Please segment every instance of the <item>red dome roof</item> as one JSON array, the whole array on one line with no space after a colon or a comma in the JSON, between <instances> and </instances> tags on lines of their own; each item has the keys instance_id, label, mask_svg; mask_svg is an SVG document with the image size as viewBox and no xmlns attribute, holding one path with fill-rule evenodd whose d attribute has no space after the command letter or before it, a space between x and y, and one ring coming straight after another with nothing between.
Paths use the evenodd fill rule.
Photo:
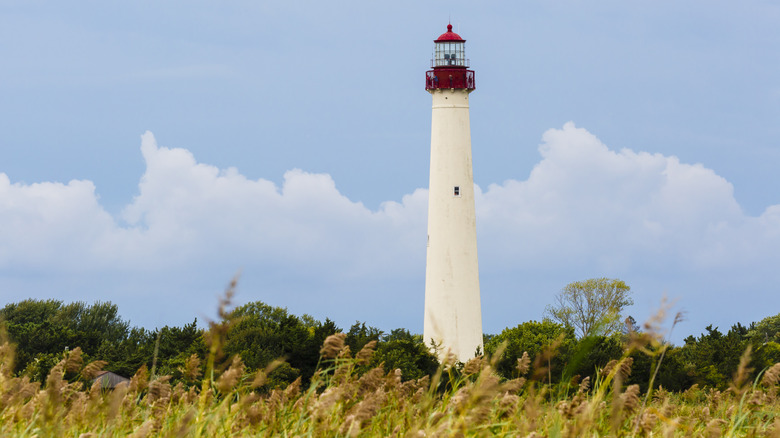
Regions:
<instances>
[{"instance_id":1,"label":"red dome roof","mask_svg":"<svg viewBox=\"0 0 780 438\"><path fill-rule=\"evenodd\" d=\"M457 33L452 32L452 25L448 23L447 28L447 32L439 36L434 42L456 41L461 42L465 42L465 40L461 38Z\"/></svg>"}]
</instances>

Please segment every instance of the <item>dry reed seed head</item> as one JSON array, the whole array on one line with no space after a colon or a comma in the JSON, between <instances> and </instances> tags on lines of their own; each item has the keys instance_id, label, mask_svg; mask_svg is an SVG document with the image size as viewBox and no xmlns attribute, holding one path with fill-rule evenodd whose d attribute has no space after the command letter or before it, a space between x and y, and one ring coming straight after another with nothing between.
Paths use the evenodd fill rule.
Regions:
<instances>
[{"instance_id":1,"label":"dry reed seed head","mask_svg":"<svg viewBox=\"0 0 780 438\"><path fill-rule=\"evenodd\" d=\"M441 411L436 411L430 415L428 419L428 425L433 426L435 426L441 419L445 417L445 413Z\"/></svg>"},{"instance_id":2,"label":"dry reed seed head","mask_svg":"<svg viewBox=\"0 0 780 438\"><path fill-rule=\"evenodd\" d=\"M502 416L511 415L515 413L519 405L520 397L516 395L507 392L502 397L499 402L499 408L502 413Z\"/></svg>"},{"instance_id":3,"label":"dry reed seed head","mask_svg":"<svg viewBox=\"0 0 780 438\"><path fill-rule=\"evenodd\" d=\"M182 373L186 381L191 382L195 381L199 377L201 373L200 366L201 361L197 354L192 354L185 362L184 367L178 369Z\"/></svg>"},{"instance_id":4,"label":"dry reed seed head","mask_svg":"<svg viewBox=\"0 0 780 438\"><path fill-rule=\"evenodd\" d=\"M451 368L457 364L458 363L458 359L456 355L452 352L448 350L442 358L441 363L441 367L446 370Z\"/></svg>"},{"instance_id":5,"label":"dry reed seed head","mask_svg":"<svg viewBox=\"0 0 780 438\"><path fill-rule=\"evenodd\" d=\"M480 372L483 366L483 357L479 356L471 359L467 361L467 362L464 366L463 371L464 375L468 376L476 374Z\"/></svg>"},{"instance_id":6,"label":"dry reed seed head","mask_svg":"<svg viewBox=\"0 0 780 438\"><path fill-rule=\"evenodd\" d=\"M352 357L351 354L351 349L349 345L345 345L337 355L337 359L349 359Z\"/></svg>"},{"instance_id":7,"label":"dry reed seed head","mask_svg":"<svg viewBox=\"0 0 780 438\"><path fill-rule=\"evenodd\" d=\"M766 371L762 377L761 384L767 387L773 387L777 385L780 380L780 363L776 363Z\"/></svg>"},{"instance_id":8,"label":"dry reed seed head","mask_svg":"<svg viewBox=\"0 0 780 438\"><path fill-rule=\"evenodd\" d=\"M190 387L185 396L185 403L190 405L193 404L199 399L200 395L196 386L191 386L193 387Z\"/></svg>"},{"instance_id":9,"label":"dry reed seed head","mask_svg":"<svg viewBox=\"0 0 780 438\"><path fill-rule=\"evenodd\" d=\"M370 360L374 353L377 344L377 340L372 340L365 344L361 349L356 356L356 358L359 364L368 364Z\"/></svg>"},{"instance_id":10,"label":"dry reed seed head","mask_svg":"<svg viewBox=\"0 0 780 438\"><path fill-rule=\"evenodd\" d=\"M310 408L314 418L320 420L329 416L332 410L341 399L344 394L342 389L339 387L330 386L318 397L316 402Z\"/></svg>"},{"instance_id":11,"label":"dry reed seed head","mask_svg":"<svg viewBox=\"0 0 780 438\"><path fill-rule=\"evenodd\" d=\"M359 394L363 394L372 392L384 385L384 371L381 366L372 369L367 372L360 377L358 381Z\"/></svg>"},{"instance_id":12,"label":"dry reed seed head","mask_svg":"<svg viewBox=\"0 0 780 438\"><path fill-rule=\"evenodd\" d=\"M127 437L130 438L146 438L150 436L153 430L154 425L154 421L152 419L148 419L137 428L132 434Z\"/></svg>"},{"instance_id":13,"label":"dry reed seed head","mask_svg":"<svg viewBox=\"0 0 780 438\"><path fill-rule=\"evenodd\" d=\"M286 401L291 400L299 395L300 393L301 384L302 380L300 376L287 386L283 392L283 400Z\"/></svg>"},{"instance_id":14,"label":"dry reed seed head","mask_svg":"<svg viewBox=\"0 0 780 438\"><path fill-rule=\"evenodd\" d=\"M653 392L653 396L652 398L654 403L661 404L668 400L669 395L669 391L668 391L661 385L658 386L660 387Z\"/></svg>"},{"instance_id":15,"label":"dry reed seed head","mask_svg":"<svg viewBox=\"0 0 780 438\"><path fill-rule=\"evenodd\" d=\"M89 398L92 402L96 402L100 400L103 392L103 383L101 379L95 379L90 388L89 393Z\"/></svg>"},{"instance_id":16,"label":"dry reed seed head","mask_svg":"<svg viewBox=\"0 0 780 438\"><path fill-rule=\"evenodd\" d=\"M648 411L642 413L640 422L639 422L641 430L645 436L650 435L653 429L659 420L657 415Z\"/></svg>"},{"instance_id":17,"label":"dry reed seed head","mask_svg":"<svg viewBox=\"0 0 780 438\"><path fill-rule=\"evenodd\" d=\"M95 378L99 372L103 370L103 369L107 364L107 362L102 360L91 361L88 365L87 364L81 372L82 377L87 380L91 380Z\"/></svg>"},{"instance_id":18,"label":"dry reed seed head","mask_svg":"<svg viewBox=\"0 0 780 438\"><path fill-rule=\"evenodd\" d=\"M752 345L748 344L740 359L740 362L736 372L734 374L730 389L736 396L741 394L745 391L744 385L747 380L752 369L748 367L751 357Z\"/></svg>"},{"instance_id":19,"label":"dry reed seed head","mask_svg":"<svg viewBox=\"0 0 780 438\"><path fill-rule=\"evenodd\" d=\"M401 386L402 378L402 372L400 368L395 368L392 372L387 374L385 381L385 386L388 390L397 389ZM380 364L380 367L383 367L383 364Z\"/></svg>"},{"instance_id":20,"label":"dry reed seed head","mask_svg":"<svg viewBox=\"0 0 780 438\"><path fill-rule=\"evenodd\" d=\"M504 383L501 390L505 392L515 394L520 391L525 384L527 380L521 376L520 378L512 379L505 382Z\"/></svg>"},{"instance_id":21,"label":"dry reed seed head","mask_svg":"<svg viewBox=\"0 0 780 438\"><path fill-rule=\"evenodd\" d=\"M260 370L256 372L255 376L251 385L252 388L256 388L264 386L270 373L272 372L281 365L286 362L282 359L276 359L267 365L264 370Z\"/></svg>"},{"instance_id":22,"label":"dry reed seed head","mask_svg":"<svg viewBox=\"0 0 780 438\"><path fill-rule=\"evenodd\" d=\"M618 363L618 361L614 359L612 359L604 366L601 372L602 377L608 376L612 371Z\"/></svg>"},{"instance_id":23,"label":"dry reed seed head","mask_svg":"<svg viewBox=\"0 0 780 438\"><path fill-rule=\"evenodd\" d=\"M581 382L578 389L578 394L582 394L588 391L588 390L590 386L590 376L586 376Z\"/></svg>"},{"instance_id":24,"label":"dry reed seed head","mask_svg":"<svg viewBox=\"0 0 780 438\"><path fill-rule=\"evenodd\" d=\"M776 438L780 438L780 418L775 418L773 424L768 428L767 433L767 437Z\"/></svg>"},{"instance_id":25,"label":"dry reed seed head","mask_svg":"<svg viewBox=\"0 0 780 438\"><path fill-rule=\"evenodd\" d=\"M463 412L466 408L471 395L472 386L463 386L457 390L450 400L450 405L454 412L459 413Z\"/></svg>"},{"instance_id":26,"label":"dry reed seed head","mask_svg":"<svg viewBox=\"0 0 780 438\"><path fill-rule=\"evenodd\" d=\"M661 431L663 438L673 438L678 435L676 433L681 426L680 419L676 418L666 418L662 423L662 429Z\"/></svg>"},{"instance_id":27,"label":"dry reed seed head","mask_svg":"<svg viewBox=\"0 0 780 438\"><path fill-rule=\"evenodd\" d=\"M259 370L255 373L255 377L253 379L251 386L252 388L256 388L264 386L267 381L268 377L268 374L263 370Z\"/></svg>"},{"instance_id":28,"label":"dry reed seed head","mask_svg":"<svg viewBox=\"0 0 780 438\"><path fill-rule=\"evenodd\" d=\"M9 342L5 341L0 344L0 376L4 376L9 377L11 374L14 366L14 362L15 354L14 348Z\"/></svg>"},{"instance_id":29,"label":"dry reed seed head","mask_svg":"<svg viewBox=\"0 0 780 438\"><path fill-rule=\"evenodd\" d=\"M173 403L177 403L181 402L186 392L184 388L184 383L180 381L172 388L171 400Z\"/></svg>"},{"instance_id":30,"label":"dry reed seed head","mask_svg":"<svg viewBox=\"0 0 780 438\"><path fill-rule=\"evenodd\" d=\"M77 347L68 353L64 364L64 368L66 372L75 372L79 370L83 364L82 351L80 347Z\"/></svg>"},{"instance_id":31,"label":"dry reed seed head","mask_svg":"<svg viewBox=\"0 0 780 438\"><path fill-rule=\"evenodd\" d=\"M701 391L698 384L694 384L682 393L682 398L689 402L694 402L699 400L701 396Z\"/></svg>"},{"instance_id":32,"label":"dry reed seed head","mask_svg":"<svg viewBox=\"0 0 780 438\"><path fill-rule=\"evenodd\" d=\"M386 395L382 390L377 390L355 405L353 407L348 415L347 420L342 427L342 431L348 431L349 436L356 436L367 422L370 419L376 414L383 405L386 399Z\"/></svg>"},{"instance_id":33,"label":"dry reed seed head","mask_svg":"<svg viewBox=\"0 0 780 438\"><path fill-rule=\"evenodd\" d=\"M750 396L748 400L748 404L755 406L760 406L765 404L767 398L766 394L762 391L754 390L750 392Z\"/></svg>"},{"instance_id":34,"label":"dry reed seed head","mask_svg":"<svg viewBox=\"0 0 780 438\"><path fill-rule=\"evenodd\" d=\"M703 435L709 438L714 438L721 437L723 432L722 427L728 422L719 418L717 419L713 419L707 423L706 428Z\"/></svg>"},{"instance_id":35,"label":"dry reed seed head","mask_svg":"<svg viewBox=\"0 0 780 438\"><path fill-rule=\"evenodd\" d=\"M621 381L624 381L631 375L633 362L634 361L633 357L627 357L622 359L619 364L619 368L617 372L619 374Z\"/></svg>"},{"instance_id":36,"label":"dry reed seed head","mask_svg":"<svg viewBox=\"0 0 780 438\"><path fill-rule=\"evenodd\" d=\"M244 374L245 366L239 355L235 355L233 358L229 367L217 380L216 385L218 390L223 394L230 392L238 383Z\"/></svg>"},{"instance_id":37,"label":"dry reed seed head","mask_svg":"<svg viewBox=\"0 0 780 438\"><path fill-rule=\"evenodd\" d=\"M132 392L140 392L144 390L148 387L148 380L149 376L148 369L144 363L138 370L135 374L130 380L129 389Z\"/></svg>"},{"instance_id":38,"label":"dry reed seed head","mask_svg":"<svg viewBox=\"0 0 780 438\"><path fill-rule=\"evenodd\" d=\"M336 357L339 353L344 347L344 341L347 335L343 333L337 333L332 335L331 335L326 338L320 351L320 355L325 358L331 359Z\"/></svg>"},{"instance_id":39,"label":"dry reed seed head","mask_svg":"<svg viewBox=\"0 0 780 438\"><path fill-rule=\"evenodd\" d=\"M625 392L620 395L621 399L621 403L624 409L629 413L634 412L639 405L640 401L639 396L639 384L632 384L626 388Z\"/></svg>"},{"instance_id":40,"label":"dry reed seed head","mask_svg":"<svg viewBox=\"0 0 780 438\"><path fill-rule=\"evenodd\" d=\"M196 413L195 409L189 409L186 413L178 422L175 428L175 432L172 436L176 438L183 438L189 436L192 424L196 417Z\"/></svg>"},{"instance_id":41,"label":"dry reed seed head","mask_svg":"<svg viewBox=\"0 0 780 438\"><path fill-rule=\"evenodd\" d=\"M666 296L664 296L658 311L643 323L644 332L650 335L654 340L660 341L663 337L663 331L661 327L664 320L665 320L667 312L671 306Z\"/></svg>"},{"instance_id":42,"label":"dry reed seed head","mask_svg":"<svg viewBox=\"0 0 780 438\"><path fill-rule=\"evenodd\" d=\"M638 350L646 353L647 354L652 354L652 352L646 348L654 343L658 343L651 335L645 332L630 332L628 336L628 342L626 348L627 351L631 351Z\"/></svg>"},{"instance_id":43,"label":"dry reed seed head","mask_svg":"<svg viewBox=\"0 0 780 438\"><path fill-rule=\"evenodd\" d=\"M107 419L110 420L114 419L119 413L124 399L129 390L129 384L126 382L122 382L111 391L109 396L107 406L104 412Z\"/></svg>"},{"instance_id":44,"label":"dry reed seed head","mask_svg":"<svg viewBox=\"0 0 780 438\"><path fill-rule=\"evenodd\" d=\"M331 385L345 385L349 380L353 369L351 365L351 361L343 361L337 365L330 382Z\"/></svg>"},{"instance_id":45,"label":"dry reed seed head","mask_svg":"<svg viewBox=\"0 0 780 438\"><path fill-rule=\"evenodd\" d=\"M149 383L147 396L148 402L153 403L157 401L165 401L170 398L171 390L171 386L168 382L171 378L170 374L156 378Z\"/></svg>"},{"instance_id":46,"label":"dry reed seed head","mask_svg":"<svg viewBox=\"0 0 780 438\"><path fill-rule=\"evenodd\" d=\"M50 396L59 396L61 391L65 384L63 382L64 370L63 372L64 365L64 361L61 361L52 368L49 373L47 377L46 384L46 389L50 394Z\"/></svg>"},{"instance_id":47,"label":"dry reed seed head","mask_svg":"<svg viewBox=\"0 0 780 438\"><path fill-rule=\"evenodd\" d=\"M572 414L571 403L566 400L560 400L555 404L555 408L562 417L568 420L572 418Z\"/></svg>"},{"instance_id":48,"label":"dry reed seed head","mask_svg":"<svg viewBox=\"0 0 780 438\"><path fill-rule=\"evenodd\" d=\"M234 297L238 279L239 274L236 274L231 281L225 291L223 296L219 300L218 313L219 317L223 320L227 320L231 318L231 313L227 310L230 306L232 302L232 298Z\"/></svg>"}]
</instances>

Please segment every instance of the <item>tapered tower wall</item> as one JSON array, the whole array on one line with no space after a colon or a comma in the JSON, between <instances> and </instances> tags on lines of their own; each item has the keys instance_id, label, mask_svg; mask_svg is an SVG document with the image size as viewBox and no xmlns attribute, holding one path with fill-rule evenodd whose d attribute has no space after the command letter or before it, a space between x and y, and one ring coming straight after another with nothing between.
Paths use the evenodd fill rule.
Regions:
<instances>
[{"instance_id":1,"label":"tapered tower wall","mask_svg":"<svg viewBox=\"0 0 780 438\"><path fill-rule=\"evenodd\" d=\"M428 236L425 295L424 338L427 345L436 344L441 358L449 352L464 362L483 349L479 278L478 267L475 207L469 115L469 93L473 90L466 88L429 88L433 100L432 117L428 223Z\"/></svg>"}]
</instances>

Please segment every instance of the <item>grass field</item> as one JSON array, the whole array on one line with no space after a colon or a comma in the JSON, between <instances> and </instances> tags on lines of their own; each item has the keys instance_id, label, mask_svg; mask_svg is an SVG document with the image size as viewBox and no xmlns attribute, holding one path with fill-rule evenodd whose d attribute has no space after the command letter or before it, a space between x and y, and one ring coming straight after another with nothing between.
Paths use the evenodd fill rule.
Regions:
<instances>
[{"instance_id":1,"label":"grass field","mask_svg":"<svg viewBox=\"0 0 780 438\"><path fill-rule=\"evenodd\" d=\"M517 362L517 379L500 381L489 359L477 358L460 367L443 367L432 377L402 382L399 371L385 373L382 368L368 369L373 342L353 356L343 344L344 334L336 334L327 339L322 349L322 366L306 389L297 381L284 388L268 389L266 377L279 362L250 375L237 357L220 373L215 370L213 353L203 368L195 356L182 372L198 385L171 384L168 376L150 376L144 367L128 383L109 391L87 383L105 363L82 364L80 349L70 351L50 373L44 386L10 374L14 348L6 342L0 349L0 437L76 437L301 436L385 436L406 437L467 436L780 436L780 404L777 397L780 363L766 370L754 381L747 381L748 350L727 392L694 387L678 395L659 389L650 394L640 394L638 385L621 385L631 369L631 358L610 362L594 379L551 386L544 383L543 371L528 375L531 364L526 355ZM205 377L199 378L199 370L205 368Z\"/></svg>"}]
</instances>

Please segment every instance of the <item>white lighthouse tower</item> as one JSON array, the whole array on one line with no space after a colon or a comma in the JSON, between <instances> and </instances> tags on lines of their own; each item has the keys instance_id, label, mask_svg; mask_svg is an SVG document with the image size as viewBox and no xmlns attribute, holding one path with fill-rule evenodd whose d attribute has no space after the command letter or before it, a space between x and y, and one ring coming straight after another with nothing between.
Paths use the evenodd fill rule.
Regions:
<instances>
[{"instance_id":1,"label":"white lighthouse tower","mask_svg":"<svg viewBox=\"0 0 780 438\"><path fill-rule=\"evenodd\" d=\"M431 147L424 327L424 341L429 347L433 341L441 358L450 353L464 363L483 348L477 249L476 224L469 114L469 95L475 88L474 71L470 70L464 51L465 41L447 25L447 32L436 38L432 69L426 73L426 90L432 94L432 113Z\"/></svg>"}]
</instances>

